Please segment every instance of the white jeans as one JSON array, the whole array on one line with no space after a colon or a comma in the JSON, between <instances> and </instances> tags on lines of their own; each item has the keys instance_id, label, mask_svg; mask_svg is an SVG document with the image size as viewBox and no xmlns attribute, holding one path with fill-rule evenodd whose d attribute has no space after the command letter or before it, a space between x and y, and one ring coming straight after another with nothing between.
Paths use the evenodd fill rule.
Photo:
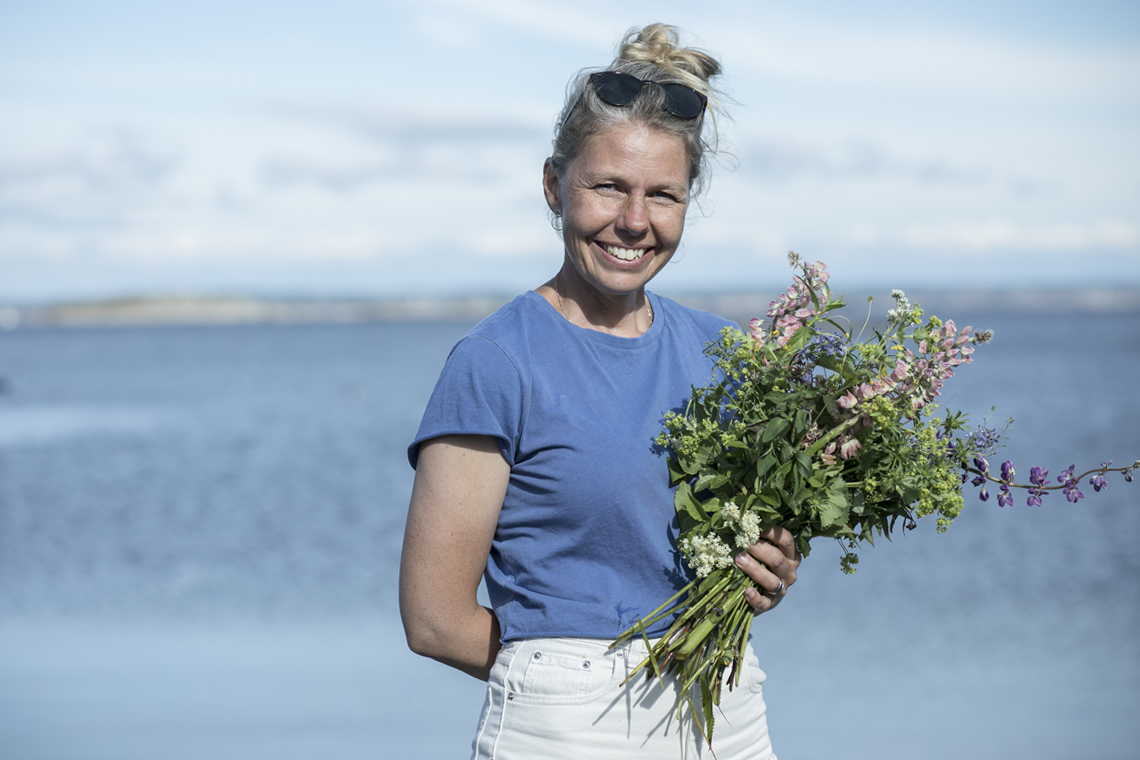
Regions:
<instances>
[{"instance_id":1,"label":"white jeans","mask_svg":"<svg viewBox=\"0 0 1140 760\"><path fill-rule=\"evenodd\" d=\"M713 757L687 711L680 721L676 718L676 698L679 686L672 678L663 686L654 678L646 679L644 671L623 687L620 682L646 657L646 646L640 639L609 651L607 641L594 639L540 638L509 642L502 648L490 673L486 697L473 746L475 760L597 760L640 758L688 760ZM718 760L775 760L768 737L762 685L766 677L749 645L740 682L731 692L725 686L715 718L712 746Z\"/></svg>"}]
</instances>

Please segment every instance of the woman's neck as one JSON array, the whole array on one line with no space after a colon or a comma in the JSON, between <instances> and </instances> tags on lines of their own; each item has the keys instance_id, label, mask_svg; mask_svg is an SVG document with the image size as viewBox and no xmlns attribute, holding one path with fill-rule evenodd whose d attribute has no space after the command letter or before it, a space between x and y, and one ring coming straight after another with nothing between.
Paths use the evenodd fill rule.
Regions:
<instances>
[{"instance_id":1,"label":"woman's neck","mask_svg":"<svg viewBox=\"0 0 1140 760\"><path fill-rule=\"evenodd\" d=\"M633 292L614 294L604 293L590 286L575 272L568 272L565 266L552 279L536 290L541 295L568 321L577 326L623 337L637 337L648 331L652 325L654 317L652 307L642 287Z\"/></svg>"}]
</instances>

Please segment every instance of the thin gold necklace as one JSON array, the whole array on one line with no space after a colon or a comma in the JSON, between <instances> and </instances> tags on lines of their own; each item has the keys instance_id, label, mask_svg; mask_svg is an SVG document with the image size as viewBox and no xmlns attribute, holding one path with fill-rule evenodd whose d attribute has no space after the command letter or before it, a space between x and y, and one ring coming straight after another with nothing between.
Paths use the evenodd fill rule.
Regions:
<instances>
[{"instance_id":1,"label":"thin gold necklace","mask_svg":"<svg viewBox=\"0 0 1140 760\"><path fill-rule=\"evenodd\" d=\"M559 273L556 273L554 280L554 287L560 310L566 320L572 323L572 322L565 310L561 296L558 284ZM646 310L651 326L654 319L654 315L651 309L650 302L646 294Z\"/></svg>"}]
</instances>

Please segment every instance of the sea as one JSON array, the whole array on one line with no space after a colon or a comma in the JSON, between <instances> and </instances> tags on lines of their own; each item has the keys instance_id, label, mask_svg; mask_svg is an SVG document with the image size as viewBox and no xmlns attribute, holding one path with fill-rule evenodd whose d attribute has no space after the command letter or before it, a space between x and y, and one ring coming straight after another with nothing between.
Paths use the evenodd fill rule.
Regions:
<instances>
[{"instance_id":1,"label":"sea","mask_svg":"<svg viewBox=\"0 0 1140 760\"><path fill-rule=\"evenodd\" d=\"M407 651L400 625L396 589L401 540L412 480L405 452L447 353L473 322L14 330L0 333L0 757L22 760L468 758L485 685ZM783 603L754 625L774 748L783 759L1135 759L1140 735L1140 485L1115 474L1101 493L1082 483L1087 498L1073 505L1056 492L1040 507L983 502L968 488L965 512L944 535L927 522L863 551L856 575L842 575L835 543L817 544ZM941 406L967 411L974 424L1009 425L1007 443L990 462L1012 459L1022 479L1032 466L1085 469L1140 460L1140 314L1031 314L991 311L953 315L958 323L996 331L946 386Z\"/></svg>"}]
</instances>

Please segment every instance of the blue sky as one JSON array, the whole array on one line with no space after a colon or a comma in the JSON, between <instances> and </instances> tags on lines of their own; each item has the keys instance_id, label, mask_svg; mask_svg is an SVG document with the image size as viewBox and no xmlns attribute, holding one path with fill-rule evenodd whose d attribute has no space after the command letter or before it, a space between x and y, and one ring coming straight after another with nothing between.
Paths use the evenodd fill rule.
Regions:
<instances>
[{"instance_id":1,"label":"blue sky","mask_svg":"<svg viewBox=\"0 0 1140 760\"><path fill-rule=\"evenodd\" d=\"M675 23L724 61L723 87L735 102L710 191L690 216L682 251L654 284L661 291L769 288L784 281L787 249L828 262L840 282L861 287L1140 285L1140 5L1121 2L763 2L655 3L650 18L643 3L422 0L418 2L0 2L0 299L21 301L163 292L251 293L265 295L373 295L521 291L547 280L561 262L561 244L548 225L538 180L566 83L579 68L606 64L622 31L653 20Z\"/></svg>"}]
</instances>

